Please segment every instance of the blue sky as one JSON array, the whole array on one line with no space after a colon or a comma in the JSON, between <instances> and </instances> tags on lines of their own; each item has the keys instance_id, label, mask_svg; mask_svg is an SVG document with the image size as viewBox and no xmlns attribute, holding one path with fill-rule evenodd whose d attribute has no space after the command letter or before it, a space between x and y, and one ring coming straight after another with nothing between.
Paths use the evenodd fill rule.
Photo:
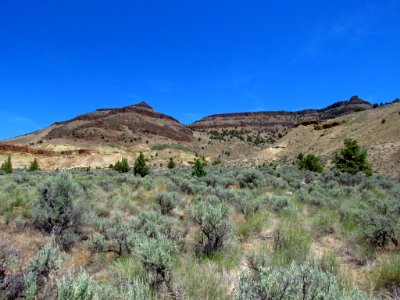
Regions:
<instances>
[{"instance_id":1,"label":"blue sky","mask_svg":"<svg viewBox=\"0 0 400 300\"><path fill-rule=\"evenodd\" d=\"M400 96L400 4L398 0L362 1L288 1L220 0L216 1L176 0L163 1L145 0L84 1L66 0L0 0L0 119L0 140L43 128L56 121L60 121L103 107L118 107L146 101L157 110L175 117L186 124L213 113L268 110L293 110L324 107L335 101L348 99L354 94L372 102L386 102Z\"/></svg>"}]
</instances>

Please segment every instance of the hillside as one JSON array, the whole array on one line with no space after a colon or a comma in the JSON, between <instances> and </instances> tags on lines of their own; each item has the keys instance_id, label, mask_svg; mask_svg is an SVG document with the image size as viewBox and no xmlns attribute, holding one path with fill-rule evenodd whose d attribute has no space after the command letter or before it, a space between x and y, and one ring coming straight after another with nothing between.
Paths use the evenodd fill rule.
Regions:
<instances>
[{"instance_id":1,"label":"hillside","mask_svg":"<svg viewBox=\"0 0 400 300\"><path fill-rule=\"evenodd\" d=\"M289 132L295 126L301 123L320 120L324 120L371 108L371 104L354 95L350 100L337 102L323 109L308 109L295 112L279 111L232 113L211 115L193 123L190 126L193 130L206 132L215 136L222 132L229 132L228 135L236 135L253 136L259 134L265 140L271 144Z\"/></svg>"},{"instance_id":2,"label":"hillside","mask_svg":"<svg viewBox=\"0 0 400 300\"><path fill-rule=\"evenodd\" d=\"M357 140L361 146L368 150L368 156L373 165L374 170L400 178L400 103L394 103L379 108L358 112L345 116L318 123L310 124L305 126L301 125L291 131L272 146L260 151L257 157L259 161L281 159L285 157L293 160L300 152L307 153L313 153L319 155L328 162L333 153L342 146L344 138L353 138Z\"/></svg>"},{"instance_id":3,"label":"hillside","mask_svg":"<svg viewBox=\"0 0 400 300\"><path fill-rule=\"evenodd\" d=\"M371 105L356 97L352 97L349 101L338 102L321 110L306 110L299 112L270 112L231 114L223 114L205 118L187 128L172 117L156 112L147 104L143 103L116 109L100 109L92 113L81 115L68 121L56 123L45 129L9 140L0 143L0 161L5 159L11 153L14 166L18 168L25 168L36 157L43 169L97 167L104 168L126 156L131 166L139 152L143 152L150 166L154 168L163 168L171 156L178 165L190 165L197 157L203 157L210 163L218 162L225 165L248 166L283 159L293 160L301 152L319 154L328 164L332 153L341 147L344 139L350 137L354 138L369 151L369 157L376 171L399 177L400 137L400 103L395 103L374 109L367 109ZM223 129L217 129L219 125L228 126ZM209 129L200 129L208 123ZM273 139L267 140L268 134Z\"/></svg>"},{"instance_id":4,"label":"hillside","mask_svg":"<svg viewBox=\"0 0 400 300\"><path fill-rule=\"evenodd\" d=\"M161 113L156 112L146 102L142 102L135 105L120 108L110 109L98 109L94 112L81 115L67 121L55 123L49 127L40 131L20 137L8 140L7 143L18 144L25 144L56 139L71 140L82 140L87 141L128 143L142 139L146 137L150 138L154 136L165 138L172 141L183 142L192 142L193 138L191 130L179 123L176 119Z\"/></svg>"}]
</instances>

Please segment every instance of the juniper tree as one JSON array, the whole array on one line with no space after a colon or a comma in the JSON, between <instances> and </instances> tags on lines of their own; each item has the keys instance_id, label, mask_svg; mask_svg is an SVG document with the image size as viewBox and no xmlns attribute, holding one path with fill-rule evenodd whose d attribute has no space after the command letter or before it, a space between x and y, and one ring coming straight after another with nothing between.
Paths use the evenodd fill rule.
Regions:
<instances>
[{"instance_id":1,"label":"juniper tree","mask_svg":"<svg viewBox=\"0 0 400 300\"><path fill-rule=\"evenodd\" d=\"M334 154L333 161L336 167L340 170L351 174L355 174L359 172L362 172L369 176L372 175L372 169L370 164L367 160L367 151L361 149L356 140L352 139L346 139L344 142L345 146Z\"/></svg>"},{"instance_id":2,"label":"juniper tree","mask_svg":"<svg viewBox=\"0 0 400 300\"><path fill-rule=\"evenodd\" d=\"M135 162L134 169L134 175L135 175L139 174L142 178L143 177L149 174L149 168L146 164L146 162L144 156L142 152L141 151Z\"/></svg>"},{"instance_id":3,"label":"juniper tree","mask_svg":"<svg viewBox=\"0 0 400 300\"><path fill-rule=\"evenodd\" d=\"M4 173L8 174L11 174L13 170L12 165L11 158L10 154L1 166L0 168Z\"/></svg>"},{"instance_id":4,"label":"juniper tree","mask_svg":"<svg viewBox=\"0 0 400 300\"><path fill-rule=\"evenodd\" d=\"M127 159L123 157L121 161L117 161L111 168L121 173L125 173L129 172L129 164Z\"/></svg>"},{"instance_id":5,"label":"juniper tree","mask_svg":"<svg viewBox=\"0 0 400 300\"><path fill-rule=\"evenodd\" d=\"M192 168L192 176L203 177L207 175L206 171L204 169L204 161L200 160L201 159L196 159L196 160Z\"/></svg>"},{"instance_id":6,"label":"juniper tree","mask_svg":"<svg viewBox=\"0 0 400 300\"><path fill-rule=\"evenodd\" d=\"M28 171L36 171L40 169L39 166L39 164L36 158L35 158L30 165L30 168L29 166Z\"/></svg>"},{"instance_id":7,"label":"juniper tree","mask_svg":"<svg viewBox=\"0 0 400 300\"><path fill-rule=\"evenodd\" d=\"M167 165L168 168L171 169L175 168L176 164L175 163L173 160L172 156L169 160L168 164Z\"/></svg>"},{"instance_id":8,"label":"juniper tree","mask_svg":"<svg viewBox=\"0 0 400 300\"><path fill-rule=\"evenodd\" d=\"M320 162L320 158L319 157L312 154L309 154L306 156L305 157L303 153L300 153L297 158L298 160L298 164L299 168L303 170L307 170L320 173L323 171L323 167Z\"/></svg>"}]
</instances>

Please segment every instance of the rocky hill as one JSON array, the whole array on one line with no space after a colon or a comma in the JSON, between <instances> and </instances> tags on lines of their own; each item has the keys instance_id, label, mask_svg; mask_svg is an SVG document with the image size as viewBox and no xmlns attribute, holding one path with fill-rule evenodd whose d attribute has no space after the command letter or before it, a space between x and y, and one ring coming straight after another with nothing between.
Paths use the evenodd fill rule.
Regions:
<instances>
[{"instance_id":1,"label":"rocky hill","mask_svg":"<svg viewBox=\"0 0 400 300\"><path fill-rule=\"evenodd\" d=\"M16 138L7 141L7 143L20 144L26 144L35 143L57 139L61 139L65 142L71 140L96 141L100 143L132 143L143 139L155 137L161 137L172 141L189 143L193 141L193 135L191 130L178 122L177 120L171 117L155 111L145 101L135 105L120 108L110 109L99 109L91 113L80 115L68 121L54 123L50 127L31 134Z\"/></svg>"},{"instance_id":2,"label":"rocky hill","mask_svg":"<svg viewBox=\"0 0 400 300\"><path fill-rule=\"evenodd\" d=\"M226 135L236 135L261 134L262 138L268 142L272 143L288 133L294 127L303 123L319 121L328 119L367 109L372 108L371 104L354 95L350 100L337 102L323 109L310 109L294 112L281 111L269 112L254 112L238 113L218 114L209 116L197 121L190 125L192 130L207 132L215 136L222 132Z\"/></svg>"},{"instance_id":3,"label":"rocky hill","mask_svg":"<svg viewBox=\"0 0 400 300\"><path fill-rule=\"evenodd\" d=\"M214 115L206 118L186 127L173 118L155 111L145 103L114 109L99 109L92 113L85 114L64 122L58 122L45 129L9 140L0 142L0 163L11 153L14 167L19 168L27 167L34 158L38 158L41 168L46 169L85 167L105 167L124 157L128 158L131 166L139 152L143 152L148 162L152 168L164 167L172 156L178 165L189 165L198 157L204 157L210 163L221 163L225 165L253 165L283 159L294 160L299 152L314 153L321 156L328 164L332 153L341 147L345 138L354 138L364 147L368 149L370 158L375 170L399 177L400 151L400 103L395 103L372 109L370 104L353 96L350 100L339 102L319 110L305 110L298 112L264 112Z\"/></svg>"},{"instance_id":4,"label":"rocky hill","mask_svg":"<svg viewBox=\"0 0 400 300\"><path fill-rule=\"evenodd\" d=\"M307 153L312 153L321 156L323 160L329 164L332 154L337 150L343 146L343 142L345 138L352 138L357 140L362 147L368 150L368 157L372 164L374 170L395 177L400 177L400 103L393 103L380 107L364 111L354 113L327 121L311 124L300 125L293 129L285 136L274 144L259 151L256 157L258 162L277 160L284 159L294 160L300 152Z\"/></svg>"}]
</instances>

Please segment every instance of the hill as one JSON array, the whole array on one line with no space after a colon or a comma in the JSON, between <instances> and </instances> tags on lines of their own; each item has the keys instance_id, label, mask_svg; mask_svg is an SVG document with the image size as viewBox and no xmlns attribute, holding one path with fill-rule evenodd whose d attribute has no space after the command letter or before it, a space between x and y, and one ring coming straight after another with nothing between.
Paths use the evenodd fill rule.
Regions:
<instances>
[{"instance_id":1,"label":"hill","mask_svg":"<svg viewBox=\"0 0 400 300\"><path fill-rule=\"evenodd\" d=\"M106 167L126 156L131 166L139 152L143 152L150 166L154 168L164 168L171 156L178 165L189 165L198 157L203 157L210 163L221 163L225 165L240 165L244 166L261 164L283 159L292 160L301 152L314 153L321 156L328 164L332 153L341 147L345 138L354 138L369 151L369 156L375 170L399 177L400 137L400 102L372 109L370 104L356 97L352 97L349 101L341 101L319 110L311 109L298 112L257 112L230 114L221 114L207 117L187 127L181 124L174 118L155 111L146 103L113 109L99 109L92 113L85 114L64 122L58 122L45 129L9 140L0 143L0 161L5 159L7 155L12 154L14 167L27 167L35 156L43 169L87 167Z\"/></svg>"},{"instance_id":2,"label":"hill","mask_svg":"<svg viewBox=\"0 0 400 300\"><path fill-rule=\"evenodd\" d=\"M252 136L252 138L259 134L262 139L271 144L288 133L292 128L301 123L320 120L324 120L344 115L355 112L372 108L372 105L356 96L353 96L350 100L337 102L323 109L310 109L294 112L281 111L253 112L218 114L209 116L197 121L190 125L193 130L206 132L212 136L218 136L221 132L227 135L233 135Z\"/></svg>"},{"instance_id":3,"label":"hill","mask_svg":"<svg viewBox=\"0 0 400 300\"><path fill-rule=\"evenodd\" d=\"M144 102L134 105L120 108L110 109L98 109L94 112L86 114L80 115L68 121L54 123L50 127L28 135L8 140L7 143L20 144L36 143L40 141L57 139L68 140L74 140L95 141L100 142L104 141L108 142L128 143L148 137L156 136L165 138L169 140L183 142L192 142L193 138L192 131L181 124L175 119L164 114L154 111L152 107Z\"/></svg>"},{"instance_id":4,"label":"hill","mask_svg":"<svg viewBox=\"0 0 400 300\"><path fill-rule=\"evenodd\" d=\"M343 140L346 138L352 138L357 140L362 147L368 150L368 156L373 165L374 170L396 177L400 177L400 103L395 103L369 110L354 113L327 121L301 125L295 128L275 144L260 151L257 156L258 161L273 160L285 158L294 159L300 152L307 153L313 153L322 156L323 159L329 163L329 159L335 151L343 146Z\"/></svg>"}]
</instances>

